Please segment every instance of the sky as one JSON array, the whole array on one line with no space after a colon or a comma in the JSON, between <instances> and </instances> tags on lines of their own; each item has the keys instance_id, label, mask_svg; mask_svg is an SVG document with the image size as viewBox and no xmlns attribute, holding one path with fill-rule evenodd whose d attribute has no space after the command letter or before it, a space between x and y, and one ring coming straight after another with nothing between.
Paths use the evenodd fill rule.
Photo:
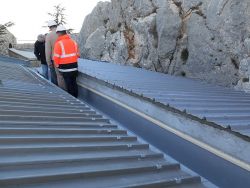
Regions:
<instances>
[{"instance_id":1,"label":"sky","mask_svg":"<svg viewBox=\"0 0 250 188\"><path fill-rule=\"evenodd\" d=\"M85 16L89 14L100 0L6 0L2 2L1 1L0 21L1 24L11 21L15 23L9 30L15 35L19 43L22 43L36 40L38 34L43 34L49 31L42 26L46 26L46 21L51 20L51 19L47 13L49 12L53 12L53 6L60 4L66 8L65 14L67 15L68 28L73 28L75 32L79 32L83 23ZM108 0L101 0L106 1Z\"/></svg>"}]
</instances>

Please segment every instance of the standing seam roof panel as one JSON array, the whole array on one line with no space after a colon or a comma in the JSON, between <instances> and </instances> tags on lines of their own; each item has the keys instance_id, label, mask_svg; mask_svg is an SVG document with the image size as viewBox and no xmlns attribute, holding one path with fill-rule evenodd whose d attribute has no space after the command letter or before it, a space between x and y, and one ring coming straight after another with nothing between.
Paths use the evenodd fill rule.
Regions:
<instances>
[{"instance_id":1,"label":"standing seam roof panel","mask_svg":"<svg viewBox=\"0 0 250 188\"><path fill-rule=\"evenodd\" d=\"M127 133L127 131L120 128L82 102L72 97L63 91L36 76L22 67L17 65L12 65L8 61L0 62L0 78L1 82L0 87L0 187L40 187L51 187L55 188L74 187L100 187L104 188L119 187L152 187L152 188L173 186L178 187L182 187L199 188L204 187L201 183L200 177L194 176L182 171L179 164L165 159L163 154L152 150L148 144L140 142L136 137Z\"/></svg>"}]
</instances>

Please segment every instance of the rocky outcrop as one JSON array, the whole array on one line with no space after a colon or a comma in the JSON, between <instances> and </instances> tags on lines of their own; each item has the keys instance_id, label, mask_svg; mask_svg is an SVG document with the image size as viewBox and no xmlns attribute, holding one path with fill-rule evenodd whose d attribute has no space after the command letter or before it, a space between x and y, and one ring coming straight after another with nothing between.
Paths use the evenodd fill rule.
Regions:
<instances>
[{"instance_id":1,"label":"rocky outcrop","mask_svg":"<svg viewBox=\"0 0 250 188\"><path fill-rule=\"evenodd\" d=\"M249 65L250 61L249 54L250 56L250 1L248 0L138 0L111 0L111 2L102 2L97 5L91 14L86 17L79 38L80 47L82 56L90 59L107 61L115 63L126 64L144 68L155 71L176 75L196 78L229 87L248 88L249 83L250 69Z\"/></svg>"},{"instance_id":2,"label":"rocky outcrop","mask_svg":"<svg viewBox=\"0 0 250 188\"><path fill-rule=\"evenodd\" d=\"M1 35L0 38L0 54L3 55L8 55L8 50L10 47L14 47L16 44L16 39L14 35L7 30L6 30L4 35Z\"/></svg>"}]
</instances>

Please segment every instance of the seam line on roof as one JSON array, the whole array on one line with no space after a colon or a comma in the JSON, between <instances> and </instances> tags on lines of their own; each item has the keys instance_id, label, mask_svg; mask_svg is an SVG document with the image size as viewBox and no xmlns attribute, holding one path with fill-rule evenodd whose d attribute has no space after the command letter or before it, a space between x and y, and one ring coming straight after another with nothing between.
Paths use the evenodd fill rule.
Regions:
<instances>
[{"instance_id":1,"label":"seam line on roof","mask_svg":"<svg viewBox=\"0 0 250 188\"><path fill-rule=\"evenodd\" d=\"M248 171L250 171L250 164L249 164L238 159L213 147L190 136L177 130L162 122L145 114L145 113L139 111L115 99L111 97L101 93L81 83L79 83L77 84L107 99L124 108L140 116L153 123L170 132L194 144L214 154L219 157L224 159Z\"/></svg>"}]
</instances>

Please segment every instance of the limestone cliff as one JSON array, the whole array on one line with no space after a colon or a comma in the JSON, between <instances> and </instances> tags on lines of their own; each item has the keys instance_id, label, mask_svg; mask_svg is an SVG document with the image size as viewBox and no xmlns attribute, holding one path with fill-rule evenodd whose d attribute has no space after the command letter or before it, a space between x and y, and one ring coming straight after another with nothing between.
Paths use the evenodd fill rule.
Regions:
<instances>
[{"instance_id":1,"label":"limestone cliff","mask_svg":"<svg viewBox=\"0 0 250 188\"><path fill-rule=\"evenodd\" d=\"M113 0L110 2L100 2L95 8L91 14L86 17L81 31L79 40L81 51L81 55L86 58L136 66L155 71L176 75L196 78L229 87L236 86L241 89L249 87L250 41L250 0Z\"/></svg>"},{"instance_id":2,"label":"limestone cliff","mask_svg":"<svg viewBox=\"0 0 250 188\"><path fill-rule=\"evenodd\" d=\"M16 40L15 36L6 29L5 34L1 36L0 37L0 54L3 55L8 55L8 48L12 46L13 48L16 44Z\"/></svg>"}]
</instances>

